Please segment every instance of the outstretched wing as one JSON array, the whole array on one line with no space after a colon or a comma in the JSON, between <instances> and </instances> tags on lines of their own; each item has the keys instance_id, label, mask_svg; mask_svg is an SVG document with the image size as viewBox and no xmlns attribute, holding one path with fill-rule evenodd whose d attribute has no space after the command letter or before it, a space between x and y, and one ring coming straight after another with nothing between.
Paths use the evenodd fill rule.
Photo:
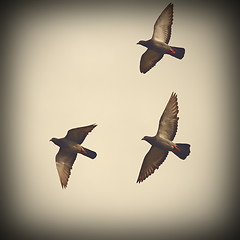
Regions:
<instances>
[{"instance_id":1,"label":"outstretched wing","mask_svg":"<svg viewBox=\"0 0 240 240\"><path fill-rule=\"evenodd\" d=\"M137 181L139 183L145 180L149 175L153 174L155 170L159 168L159 167L163 162L166 158L169 152L163 149L160 149L152 146L146 155L143 161L140 171Z\"/></svg>"},{"instance_id":2,"label":"outstretched wing","mask_svg":"<svg viewBox=\"0 0 240 240\"><path fill-rule=\"evenodd\" d=\"M60 148L56 156L56 165L60 180L62 188L66 188L67 186L68 180L71 173L71 171L72 167L77 155L76 153L73 153L64 149Z\"/></svg>"},{"instance_id":3,"label":"outstretched wing","mask_svg":"<svg viewBox=\"0 0 240 240\"><path fill-rule=\"evenodd\" d=\"M154 25L154 29L152 38L157 41L164 42L165 42L167 45L169 41L171 36L171 28L173 21L173 5L171 2L163 11L160 15L156 21Z\"/></svg>"},{"instance_id":4,"label":"outstretched wing","mask_svg":"<svg viewBox=\"0 0 240 240\"><path fill-rule=\"evenodd\" d=\"M95 124L94 124L87 126L83 127L75 128L68 131L66 136L64 137L79 144L81 144L84 140L90 131L91 132L97 125Z\"/></svg>"},{"instance_id":5,"label":"outstretched wing","mask_svg":"<svg viewBox=\"0 0 240 240\"><path fill-rule=\"evenodd\" d=\"M163 55L162 53L157 52L150 49L147 49L143 55L142 56L140 62L140 71L141 73L145 73L149 71L152 67L156 65L157 62L161 59L162 59Z\"/></svg>"},{"instance_id":6,"label":"outstretched wing","mask_svg":"<svg viewBox=\"0 0 240 240\"><path fill-rule=\"evenodd\" d=\"M178 119L177 115L179 111L178 108L177 96L176 93L172 93L170 98L162 115L159 122L159 126L158 130L157 135L163 138L168 139L172 141L174 138L176 134L178 126Z\"/></svg>"}]
</instances>

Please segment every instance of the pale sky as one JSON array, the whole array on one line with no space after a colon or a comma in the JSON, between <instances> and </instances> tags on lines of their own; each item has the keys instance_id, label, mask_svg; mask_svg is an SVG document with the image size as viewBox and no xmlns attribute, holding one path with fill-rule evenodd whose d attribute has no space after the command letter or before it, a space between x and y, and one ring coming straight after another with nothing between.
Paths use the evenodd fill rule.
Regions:
<instances>
[{"instance_id":1,"label":"pale sky","mask_svg":"<svg viewBox=\"0 0 240 240\"><path fill-rule=\"evenodd\" d=\"M166 55L153 69L144 75L139 72L139 60L145 48L135 44L140 40L146 40L151 37L154 23L159 15L169 2L160 1L138 7L116 4L109 7L95 8L91 5L85 6L26 11L15 16L11 30L9 64L11 83L9 87L9 125L11 129L10 137L14 135L16 150L10 151L9 166L9 203L14 224L23 230L47 232L78 236L102 236L112 234L128 234L146 236L153 234L164 236L174 232L185 233L211 230L220 226L227 217L231 171L227 157L228 152L219 149L228 149L228 135L225 126L230 117L227 113L229 105L229 55L222 56L222 49L227 39L221 30L225 24L215 11L211 14L204 7L196 8L174 3L174 19L170 44L187 49L182 61ZM179 127L174 141L191 143L191 154L184 162L171 153L156 172L140 184L135 184L144 157L151 145L140 139L146 135L155 135L160 117L173 90L177 93L179 104ZM97 152L98 156L93 161L79 154L73 166L67 189L62 191L54 160L59 147L48 141L53 137L64 137L68 129L84 126L94 123L98 125L87 137L83 145Z\"/></svg>"}]
</instances>

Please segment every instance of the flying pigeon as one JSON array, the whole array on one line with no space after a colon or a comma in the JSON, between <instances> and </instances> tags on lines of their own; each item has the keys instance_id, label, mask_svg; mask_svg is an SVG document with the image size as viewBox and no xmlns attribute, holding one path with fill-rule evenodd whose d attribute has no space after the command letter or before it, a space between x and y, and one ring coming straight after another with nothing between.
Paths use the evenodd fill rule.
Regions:
<instances>
[{"instance_id":1,"label":"flying pigeon","mask_svg":"<svg viewBox=\"0 0 240 240\"><path fill-rule=\"evenodd\" d=\"M146 136L141 139L146 141L152 145L150 149L146 155L143 161L139 175L137 181L139 183L145 180L149 175L153 174L155 170L159 168L159 167L167 157L169 151L173 152L176 155L181 159L185 159L190 153L190 144L176 143L172 142L176 134L178 126L178 119L177 115L179 111L178 108L177 96L176 93L172 93L172 94L162 115L160 119L159 124L158 130L156 135L152 137Z\"/></svg>"},{"instance_id":2,"label":"flying pigeon","mask_svg":"<svg viewBox=\"0 0 240 240\"><path fill-rule=\"evenodd\" d=\"M173 5L171 2L163 11L155 23L154 28L153 34L151 39L146 41L142 40L137 43L147 48L145 52L142 56L140 62L140 71L141 73L145 73L149 71L153 66L155 66L158 61L161 60L164 54L168 54L179 59L183 58L185 53L185 49L183 48L175 47L168 45L171 35L171 28L173 21Z\"/></svg>"},{"instance_id":3,"label":"flying pigeon","mask_svg":"<svg viewBox=\"0 0 240 240\"><path fill-rule=\"evenodd\" d=\"M90 132L98 125L94 124L93 124L88 126L75 128L68 131L66 136L63 138L52 138L50 141L59 146L60 148L56 156L56 165L58 172L62 188L66 188L71 171L72 167L77 156L77 153L81 153L81 154L90 158L93 159L97 156L96 152L93 151L82 146L81 145L84 140L88 134Z\"/></svg>"}]
</instances>

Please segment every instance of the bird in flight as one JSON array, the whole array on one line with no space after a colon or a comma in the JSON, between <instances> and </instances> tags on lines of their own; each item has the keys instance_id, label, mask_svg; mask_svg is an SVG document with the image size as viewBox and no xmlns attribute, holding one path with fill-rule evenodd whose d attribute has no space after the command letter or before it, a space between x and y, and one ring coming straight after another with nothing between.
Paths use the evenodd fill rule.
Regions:
<instances>
[{"instance_id":1,"label":"bird in flight","mask_svg":"<svg viewBox=\"0 0 240 240\"><path fill-rule=\"evenodd\" d=\"M163 11L156 21L154 25L154 29L153 34L151 39L146 41L142 40L137 43L147 48L146 52L141 56L140 65L140 71L141 73L145 73L149 71L152 67L156 65L157 62L161 60L164 54L168 54L179 59L183 58L185 53L185 49L180 47L175 47L168 45L171 35L171 28L173 21L173 5L171 2Z\"/></svg>"},{"instance_id":2,"label":"bird in flight","mask_svg":"<svg viewBox=\"0 0 240 240\"><path fill-rule=\"evenodd\" d=\"M90 132L97 126L96 124L92 124L92 125L70 129L67 133L67 135L63 138L53 138L49 141L51 141L55 144L60 147L60 148L55 158L56 162L56 165L60 180L62 188L66 188L67 186L69 177L71 173L71 170L78 153L79 153L92 159L93 159L97 156L96 152L93 151L82 146L81 145L82 143L85 139L89 132Z\"/></svg>"},{"instance_id":3,"label":"bird in flight","mask_svg":"<svg viewBox=\"0 0 240 240\"><path fill-rule=\"evenodd\" d=\"M176 93L172 93L170 98L162 115L160 119L158 129L156 135L152 137L148 136L143 137L142 140L144 140L151 144L151 148L146 155L143 161L137 181L139 183L145 180L149 176L154 173L155 170L159 168L159 167L163 162L166 158L170 150L172 152L180 158L184 160L190 153L190 145L185 143L174 143L173 140L176 134L178 126L178 119L177 115L179 111L178 108L177 96Z\"/></svg>"}]
</instances>

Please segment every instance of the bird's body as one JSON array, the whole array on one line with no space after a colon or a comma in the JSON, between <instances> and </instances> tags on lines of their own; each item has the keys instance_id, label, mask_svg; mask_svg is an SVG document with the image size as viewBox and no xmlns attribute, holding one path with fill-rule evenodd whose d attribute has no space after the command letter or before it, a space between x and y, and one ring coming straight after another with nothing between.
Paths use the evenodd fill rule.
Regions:
<instances>
[{"instance_id":1,"label":"bird's body","mask_svg":"<svg viewBox=\"0 0 240 240\"><path fill-rule=\"evenodd\" d=\"M145 73L149 71L152 67L156 65L157 62L161 60L164 55L164 54L168 54L179 59L183 58L185 53L185 49L183 48L175 47L168 45L171 35L171 28L173 21L173 4L170 3L163 11L160 15L156 21L154 25L154 29L153 33L152 38L146 41L144 40L139 41L138 44L139 44L147 48L145 52L142 56L140 62L140 71L141 73Z\"/></svg>"},{"instance_id":2,"label":"bird's body","mask_svg":"<svg viewBox=\"0 0 240 240\"><path fill-rule=\"evenodd\" d=\"M73 153L80 153L84 155L85 149L84 147L83 147L79 144L75 142L65 138L56 139L58 138L52 138L52 142L53 142L60 147L66 151L71 151Z\"/></svg>"},{"instance_id":3,"label":"bird's body","mask_svg":"<svg viewBox=\"0 0 240 240\"><path fill-rule=\"evenodd\" d=\"M58 138L52 138L52 142L53 142L57 145L63 149L68 149L68 150L73 152L78 153L80 152L82 147L81 146L81 145L70 140L65 138L61 138L57 139Z\"/></svg>"},{"instance_id":4,"label":"bird's body","mask_svg":"<svg viewBox=\"0 0 240 240\"><path fill-rule=\"evenodd\" d=\"M72 129L68 131L67 135L63 138L52 138L51 141L55 144L60 147L60 148L56 156L56 164L61 184L63 188L66 188L73 164L76 158L78 153L79 153L92 159L93 159L97 156L96 152L93 151L82 146L81 145L81 144L84 140L89 132L93 130L92 129L96 127L96 125L95 124L84 127L81 127Z\"/></svg>"},{"instance_id":5,"label":"bird's body","mask_svg":"<svg viewBox=\"0 0 240 240\"><path fill-rule=\"evenodd\" d=\"M171 47L167 44L163 42L158 42L151 39L146 41L141 40L138 44L139 44L146 47L159 53L164 54L171 52Z\"/></svg>"},{"instance_id":6,"label":"bird's body","mask_svg":"<svg viewBox=\"0 0 240 240\"><path fill-rule=\"evenodd\" d=\"M173 143L173 142L168 139L162 138L158 136L151 137L147 136L146 136L142 139L144 140L151 144L153 146L159 148L161 148L168 151L172 151L176 146L177 145Z\"/></svg>"},{"instance_id":7,"label":"bird's body","mask_svg":"<svg viewBox=\"0 0 240 240\"><path fill-rule=\"evenodd\" d=\"M159 126L156 135L151 137L147 135L141 139L148 142L151 146L143 161L137 181L139 183L146 179L150 175L163 163L167 156L170 150L181 159L185 159L190 153L190 145L185 143L174 143L173 140L176 134L178 126L178 116L177 118L178 110L177 95L173 92L162 115L159 122Z\"/></svg>"}]
</instances>

